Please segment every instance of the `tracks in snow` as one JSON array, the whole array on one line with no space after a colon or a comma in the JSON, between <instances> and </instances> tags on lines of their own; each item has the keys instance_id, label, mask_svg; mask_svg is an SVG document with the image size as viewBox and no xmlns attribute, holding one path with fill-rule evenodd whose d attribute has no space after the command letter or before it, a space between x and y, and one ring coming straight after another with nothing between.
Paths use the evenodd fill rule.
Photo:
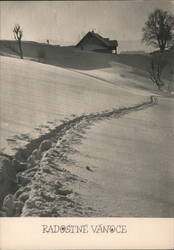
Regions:
<instances>
[{"instance_id":1,"label":"tracks in snow","mask_svg":"<svg viewBox=\"0 0 174 250\"><path fill-rule=\"evenodd\" d=\"M72 189L72 183L77 181L81 182L85 182L85 180L80 179L62 167L63 164L70 163L67 155L74 153L73 145L80 143L86 130L93 124L101 120L115 118L119 118L124 115L133 112L139 111L153 106L157 104L157 97L151 96L147 102L128 107L124 107L117 109L84 115L79 116L65 122L48 133L32 141L24 148L19 150L14 157L10 159L11 163L17 172L16 177L18 185L17 189L13 194L4 195L4 201L1 212L2 216L29 216L66 216L90 216L94 214L93 208L84 208L82 205L82 199Z\"/></svg>"}]
</instances>

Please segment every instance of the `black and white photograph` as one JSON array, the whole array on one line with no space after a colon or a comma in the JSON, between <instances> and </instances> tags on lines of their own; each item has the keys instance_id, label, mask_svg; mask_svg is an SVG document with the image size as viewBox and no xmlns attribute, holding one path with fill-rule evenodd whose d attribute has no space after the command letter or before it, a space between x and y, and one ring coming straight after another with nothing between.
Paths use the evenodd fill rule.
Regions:
<instances>
[{"instance_id":1,"label":"black and white photograph","mask_svg":"<svg viewBox=\"0 0 174 250\"><path fill-rule=\"evenodd\" d=\"M138 218L174 218L174 49L174 1L166 0L129 0L127 1L0 1L0 217L80 217L91 218L105 217Z\"/></svg>"}]
</instances>

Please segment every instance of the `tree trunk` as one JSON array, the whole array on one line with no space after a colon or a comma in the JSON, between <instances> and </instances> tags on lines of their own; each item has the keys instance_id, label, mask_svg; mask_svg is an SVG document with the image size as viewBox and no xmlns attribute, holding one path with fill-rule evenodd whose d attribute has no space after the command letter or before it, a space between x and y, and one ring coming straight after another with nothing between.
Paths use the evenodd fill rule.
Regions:
<instances>
[{"instance_id":1,"label":"tree trunk","mask_svg":"<svg viewBox=\"0 0 174 250\"><path fill-rule=\"evenodd\" d=\"M165 49L164 46L161 46L160 48L160 52L163 53Z\"/></svg>"},{"instance_id":2,"label":"tree trunk","mask_svg":"<svg viewBox=\"0 0 174 250\"><path fill-rule=\"evenodd\" d=\"M22 49L21 40L18 40L19 46L20 56L22 60L23 58L23 50Z\"/></svg>"},{"instance_id":3,"label":"tree trunk","mask_svg":"<svg viewBox=\"0 0 174 250\"><path fill-rule=\"evenodd\" d=\"M160 51L162 54L165 50L165 44L162 42L161 41L159 48L160 46Z\"/></svg>"}]
</instances>

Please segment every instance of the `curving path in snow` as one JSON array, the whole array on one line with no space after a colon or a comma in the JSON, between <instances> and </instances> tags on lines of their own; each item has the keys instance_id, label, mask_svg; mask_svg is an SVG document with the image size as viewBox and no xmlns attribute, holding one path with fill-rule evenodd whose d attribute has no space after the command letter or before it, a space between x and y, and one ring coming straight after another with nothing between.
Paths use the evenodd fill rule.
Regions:
<instances>
[{"instance_id":1,"label":"curving path in snow","mask_svg":"<svg viewBox=\"0 0 174 250\"><path fill-rule=\"evenodd\" d=\"M159 98L158 106L155 97L150 97L150 93L144 87L143 77L131 78L120 64L116 73L103 70L84 72L75 72L71 70L24 60L20 60L12 58L0 57L0 96L1 108L0 112L1 124L1 139L0 143L1 151L9 156L9 164L17 170L16 177L17 189L10 195L5 197L2 214L10 216L81 216L168 217L174 217L172 189L174 183L173 158L173 146L174 126L173 113L174 107L173 100L168 98ZM132 88L141 81L142 89Z\"/></svg>"},{"instance_id":2,"label":"curving path in snow","mask_svg":"<svg viewBox=\"0 0 174 250\"><path fill-rule=\"evenodd\" d=\"M78 145L83 139L83 135L87 129L97 122L108 119L118 118L131 112L140 111L157 104L157 100L156 97L151 97L149 101L128 107L84 115L77 117L72 120L66 122L45 136L41 136L40 140L31 142L26 148L19 151L11 161L11 163L16 169L20 169L16 176L17 177L18 187L17 191L15 190L14 195L7 195L4 199L2 210L2 214L10 216L69 216L99 216L104 215L102 211L98 211L97 207L89 203L95 198L95 186L91 188L92 199L88 200L86 204L83 204L86 200L81 188L77 192L76 187L85 182L85 186L88 187L88 175L84 178L78 174L73 173L76 169L76 162L68 158L73 154L78 155L76 150L73 149L74 145ZM93 167L87 166L84 170L82 164L80 167L84 173L87 171L94 172ZM111 169L107 169L109 174ZM71 166L73 166L72 172L71 170ZM112 217L112 214L107 215ZM97 196L101 198L103 196Z\"/></svg>"}]
</instances>

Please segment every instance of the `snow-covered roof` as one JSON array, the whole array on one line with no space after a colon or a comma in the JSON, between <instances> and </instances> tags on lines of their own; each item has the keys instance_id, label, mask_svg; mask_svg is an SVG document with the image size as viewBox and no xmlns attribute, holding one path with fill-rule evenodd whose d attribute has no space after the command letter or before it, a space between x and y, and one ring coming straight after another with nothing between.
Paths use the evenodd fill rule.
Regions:
<instances>
[{"instance_id":1,"label":"snow-covered roof","mask_svg":"<svg viewBox=\"0 0 174 250\"><path fill-rule=\"evenodd\" d=\"M117 47L118 45L118 44L117 40L109 40L109 38L105 38L100 35L99 34L94 32L95 31L89 32L80 40L80 42L76 45L78 46L82 43L86 41L87 44L87 40L90 36L91 39L93 37L99 40L104 47Z\"/></svg>"}]
</instances>

